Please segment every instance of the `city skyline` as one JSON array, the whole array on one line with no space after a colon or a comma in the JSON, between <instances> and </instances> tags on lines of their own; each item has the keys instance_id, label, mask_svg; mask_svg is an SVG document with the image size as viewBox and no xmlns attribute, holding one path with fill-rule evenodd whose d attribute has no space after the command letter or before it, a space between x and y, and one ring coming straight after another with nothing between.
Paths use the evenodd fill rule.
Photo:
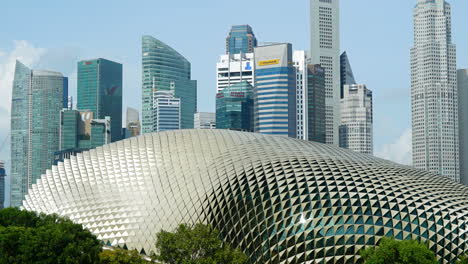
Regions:
<instances>
[{"instance_id":1,"label":"city skyline","mask_svg":"<svg viewBox=\"0 0 468 264\"><path fill-rule=\"evenodd\" d=\"M240 18L235 8L219 25L211 25L204 36L212 34L211 43L208 47L185 43L171 36L172 31L176 34L192 34L189 29L177 24L171 24L164 29L155 27L161 22L156 19L148 26L141 29L134 25L123 30L132 31L132 38L118 34L106 41L104 37L89 44L71 36L71 40L61 42L53 41L49 43L34 33L21 36L7 29L3 36L4 40L0 47L1 54L0 61L0 87L2 94L11 92L11 74L8 63L9 58L13 56L25 57L27 66L34 68L44 68L61 72L70 77L71 95L76 96L76 61L90 57L102 57L122 63L127 70L124 74L125 83L124 88L125 105L141 109L141 79L140 75L141 61L139 42L143 34L150 34L168 43L187 57L192 64L193 79L199 80L200 86L198 111L213 111L216 91L215 70L213 66L219 55L225 50L225 37L233 24L250 24L260 42L268 41L289 42L293 44L294 49L309 49L309 22L308 1L302 1L294 6L304 5L304 10L291 24L283 25L272 23L271 25L246 14ZM341 2L341 47L340 52L347 51L354 73L359 81L368 85L375 95L375 131L376 155L402 162L409 161L399 157L390 149L398 145L398 140L404 138L411 125L410 100L409 48L412 41L412 9L417 1L392 1L392 3L377 3L362 0L351 4L345 1ZM454 11L453 18L454 43L460 47L467 46L468 40L463 34L461 10L468 7L468 4L454 0L450 2ZM398 41L399 45L395 45L386 46L378 37L380 32L369 31L375 27L364 22L371 19L376 20L377 24L387 29L384 35L391 39L392 34L404 35ZM197 5L190 3L181 8L181 16L194 10L206 10L211 14L213 9L222 8L215 1L206 1ZM372 64L374 57L386 52L393 53L394 59L384 56L379 59L386 62L380 66L381 74L376 74L372 68L379 68ZM275 13L280 11L263 1L252 4L252 9ZM467 68L468 61L463 60L468 52L460 48L458 55L458 68ZM403 13L401 21L392 21L390 16L383 15L393 8ZM361 17L357 18L351 13L367 6L367 10L375 10L375 12L367 12ZM2 104L0 111L2 123L9 123L5 118L10 109ZM365 33L373 32L375 37L371 40L358 38ZM123 55L119 52L122 47L115 42L121 39L127 46ZM365 41L379 47L381 54L369 48ZM5 154L10 152L2 148L0 159L10 160ZM162 9L180 8L167 3ZM0 131L0 141L8 135L4 131ZM203 19L192 24L198 25L208 22ZM21 5L6 4L7 8L15 8ZM12 28L18 27L17 31L26 32L21 25ZM368 32L362 28L363 24L370 26ZM123 3L117 3L116 9L123 7ZM287 27L292 25L295 29L288 32ZM46 18L41 24L52 21ZM389 80L389 75L399 77ZM367 47L369 55L363 55ZM360 28L361 33L351 28ZM104 50L103 45L112 46ZM14 40L24 40L15 44ZM392 46L399 52L390 50ZM401 30L402 23L406 30ZM34 3L30 10L34 10ZM97 33L86 33L92 35Z\"/></svg>"}]
</instances>

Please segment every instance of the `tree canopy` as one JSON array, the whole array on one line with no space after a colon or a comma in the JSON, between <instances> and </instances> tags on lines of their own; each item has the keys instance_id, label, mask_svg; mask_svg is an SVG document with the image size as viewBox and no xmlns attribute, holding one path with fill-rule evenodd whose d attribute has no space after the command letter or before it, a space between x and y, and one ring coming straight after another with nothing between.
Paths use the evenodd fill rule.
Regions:
<instances>
[{"instance_id":1,"label":"tree canopy","mask_svg":"<svg viewBox=\"0 0 468 264\"><path fill-rule=\"evenodd\" d=\"M366 264L434 264L438 264L435 254L429 249L427 245L418 241L414 240L398 241L392 238L383 238L378 247L374 247L363 250L361 254Z\"/></svg>"},{"instance_id":2,"label":"tree canopy","mask_svg":"<svg viewBox=\"0 0 468 264\"><path fill-rule=\"evenodd\" d=\"M38 214L13 208L0 210L0 263L17 264L29 263L86 264L90 264L99 263L99 254L101 251L101 246L96 237L86 230L80 225L76 224L69 220L53 215Z\"/></svg>"},{"instance_id":3,"label":"tree canopy","mask_svg":"<svg viewBox=\"0 0 468 264\"><path fill-rule=\"evenodd\" d=\"M162 231L157 234L156 248L159 254L153 256L158 260L164 263L173 264L242 264L247 262L247 257L244 253L237 249L233 249L230 245L222 242L219 238L219 232L207 225L199 224L192 227L182 224L173 232Z\"/></svg>"},{"instance_id":4,"label":"tree canopy","mask_svg":"<svg viewBox=\"0 0 468 264\"><path fill-rule=\"evenodd\" d=\"M466 254L465 254L459 257L459 259L457 263L458 264L468 264L468 253Z\"/></svg>"},{"instance_id":5,"label":"tree canopy","mask_svg":"<svg viewBox=\"0 0 468 264\"><path fill-rule=\"evenodd\" d=\"M116 248L116 249L102 251L99 256L100 260L100 264L146 264L150 263L142 258L138 253L136 250L128 251L129 250L120 249Z\"/></svg>"}]
</instances>

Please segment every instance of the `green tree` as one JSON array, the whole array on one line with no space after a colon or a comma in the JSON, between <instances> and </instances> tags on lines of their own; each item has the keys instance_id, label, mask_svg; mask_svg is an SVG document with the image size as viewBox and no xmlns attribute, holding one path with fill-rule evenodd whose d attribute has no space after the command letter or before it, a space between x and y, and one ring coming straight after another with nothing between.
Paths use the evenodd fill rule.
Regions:
<instances>
[{"instance_id":1,"label":"green tree","mask_svg":"<svg viewBox=\"0 0 468 264\"><path fill-rule=\"evenodd\" d=\"M86 230L80 225L74 223L67 219L61 218L56 215L37 214L33 212L23 211L14 208L0 209L0 264L28 264L32 263L55 264L90 264L99 263L99 254L101 251L101 246L96 237Z\"/></svg>"},{"instance_id":2,"label":"green tree","mask_svg":"<svg viewBox=\"0 0 468 264\"><path fill-rule=\"evenodd\" d=\"M392 238L383 238L378 247L374 248L374 247L361 251L361 255L365 261L366 264L436 264L438 263L434 253L430 250L426 244L414 240L398 241Z\"/></svg>"},{"instance_id":3,"label":"green tree","mask_svg":"<svg viewBox=\"0 0 468 264\"><path fill-rule=\"evenodd\" d=\"M465 254L459 257L459 261L458 259L457 264L468 264L468 253L466 254Z\"/></svg>"},{"instance_id":4,"label":"green tree","mask_svg":"<svg viewBox=\"0 0 468 264\"><path fill-rule=\"evenodd\" d=\"M111 250L106 250L100 253L99 257L100 259L100 264L146 264L150 263L142 258L138 253L138 252L134 250L130 251L121 249L115 249Z\"/></svg>"},{"instance_id":5,"label":"green tree","mask_svg":"<svg viewBox=\"0 0 468 264\"><path fill-rule=\"evenodd\" d=\"M158 232L156 246L159 254L154 257L163 263L174 264L242 264L247 262L247 257L244 253L237 249L233 249L230 245L222 242L219 238L219 232L207 225L198 224L193 227L183 224L181 224L173 233L164 231Z\"/></svg>"}]
</instances>

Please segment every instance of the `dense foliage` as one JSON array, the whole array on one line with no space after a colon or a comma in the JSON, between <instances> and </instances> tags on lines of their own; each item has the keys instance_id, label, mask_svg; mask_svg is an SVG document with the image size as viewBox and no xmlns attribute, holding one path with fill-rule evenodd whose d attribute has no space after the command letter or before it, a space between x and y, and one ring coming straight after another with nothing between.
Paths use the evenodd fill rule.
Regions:
<instances>
[{"instance_id":1,"label":"dense foliage","mask_svg":"<svg viewBox=\"0 0 468 264\"><path fill-rule=\"evenodd\" d=\"M436 264L438 263L434 253L430 250L426 244L414 240L398 241L392 238L383 238L378 247L369 248L361 252L361 255L365 261L366 264Z\"/></svg>"},{"instance_id":2,"label":"dense foliage","mask_svg":"<svg viewBox=\"0 0 468 264\"><path fill-rule=\"evenodd\" d=\"M242 264L247 262L247 256L239 250L231 248L231 246L222 242L219 238L219 232L206 225L198 224L193 227L182 224L173 233L164 231L158 232L156 245L159 255L155 255L156 259L164 263L173 264Z\"/></svg>"},{"instance_id":3,"label":"dense foliage","mask_svg":"<svg viewBox=\"0 0 468 264\"><path fill-rule=\"evenodd\" d=\"M465 255L460 256L459 260L458 260L457 264L468 264L468 254L463 254Z\"/></svg>"},{"instance_id":4,"label":"dense foliage","mask_svg":"<svg viewBox=\"0 0 468 264\"><path fill-rule=\"evenodd\" d=\"M53 263L62 264L90 264L99 263L99 254L101 250L100 244L96 237L79 225L73 223L69 220L53 215L39 215L35 213L12 208L0 210L0 264L7 264Z\"/></svg>"},{"instance_id":5,"label":"dense foliage","mask_svg":"<svg viewBox=\"0 0 468 264\"><path fill-rule=\"evenodd\" d=\"M150 263L142 258L135 250L131 251L120 249L115 249L111 250L108 250L101 252L99 256L100 258L100 264L146 264Z\"/></svg>"}]
</instances>

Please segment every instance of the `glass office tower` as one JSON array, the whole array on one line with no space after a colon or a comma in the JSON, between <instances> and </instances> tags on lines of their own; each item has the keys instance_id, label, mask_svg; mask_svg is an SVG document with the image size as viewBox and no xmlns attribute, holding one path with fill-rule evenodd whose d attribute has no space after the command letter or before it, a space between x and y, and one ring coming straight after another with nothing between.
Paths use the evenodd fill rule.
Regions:
<instances>
[{"instance_id":1,"label":"glass office tower","mask_svg":"<svg viewBox=\"0 0 468 264\"><path fill-rule=\"evenodd\" d=\"M252 53L255 47L257 47L257 40L250 25L233 25L230 32L226 40L226 54Z\"/></svg>"},{"instance_id":2,"label":"glass office tower","mask_svg":"<svg viewBox=\"0 0 468 264\"><path fill-rule=\"evenodd\" d=\"M255 127L255 131L260 133L287 136L296 138L297 134L296 132L297 126L296 117L297 119L296 100L296 75L293 62L292 44L275 44L273 45L263 46L255 48L256 73L255 84L255 111L254 115Z\"/></svg>"},{"instance_id":3,"label":"glass office tower","mask_svg":"<svg viewBox=\"0 0 468 264\"><path fill-rule=\"evenodd\" d=\"M341 81L340 98L343 99L344 97L344 85L350 85L357 84L354 76L350 62L348 56L346 52L343 52L340 57L340 74L341 78L340 83Z\"/></svg>"},{"instance_id":4,"label":"glass office tower","mask_svg":"<svg viewBox=\"0 0 468 264\"><path fill-rule=\"evenodd\" d=\"M61 129L60 133L61 137L60 142L60 150L62 151L79 149L83 151L84 150L92 149L103 145L111 143L112 130L111 125L112 121L110 117L106 117L103 119L94 119L92 111L67 110L61 110Z\"/></svg>"},{"instance_id":5,"label":"glass office tower","mask_svg":"<svg viewBox=\"0 0 468 264\"><path fill-rule=\"evenodd\" d=\"M224 89L217 94L216 103L216 125L218 129L224 129L244 131L253 132L254 128L253 117L253 88L248 81L243 81Z\"/></svg>"},{"instance_id":6,"label":"glass office tower","mask_svg":"<svg viewBox=\"0 0 468 264\"><path fill-rule=\"evenodd\" d=\"M307 97L307 140L323 143L326 143L326 98L325 75L325 69L319 65L313 64L309 64L307 67L307 83Z\"/></svg>"},{"instance_id":7,"label":"glass office tower","mask_svg":"<svg viewBox=\"0 0 468 264\"><path fill-rule=\"evenodd\" d=\"M0 161L0 209L2 209L4 208L5 196L5 180L6 174L5 169L5 165L4 161Z\"/></svg>"},{"instance_id":8,"label":"glass office tower","mask_svg":"<svg viewBox=\"0 0 468 264\"><path fill-rule=\"evenodd\" d=\"M50 168L53 163L54 154L59 148L60 111L64 105L64 94L67 87L66 82L66 78L60 73L48 71L41 71L31 70L17 60L14 78L12 96L11 123L11 205L14 207L19 207L28 190L45 171Z\"/></svg>"},{"instance_id":9,"label":"glass office tower","mask_svg":"<svg viewBox=\"0 0 468 264\"><path fill-rule=\"evenodd\" d=\"M154 121L155 122L154 127L156 128L156 132L160 132L181 129L181 99L174 96L174 91L171 90L167 91L160 90L162 91L156 91L154 95L155 108Z\"/></svg>"},{"instance_id":10,"label":"glass office tower","mask_svg":"<svg viewBox=\"0 0 468 264\"><path fill-rule=\"evenodd\" d=\"M114 142L122 139L122 88L122 64L100 58L99 59L87 60L78 62L78 88L77 86L78 97L77 108L80 110L89 110L93 112L95 119L104 119L108 115L111 119L111 141Z\"/></svg>"},{"instance_id":11,"label":"glass office tower","mask_svg":"<svg viewBox=\"0 0 468 264\"><path fill-rule=\"evenodd\" d=\"M157 129L155 120L156 114L154 97L155 91L174 90L174 97L180 98L181 118L181 128L186 130L194 127L194 114L197 108L197 82L191 79L191 66L190 62L175 50L161 41L151 36L142 36L142 133L150 133L158 130Z\"/></svg>"}]
</instances>

